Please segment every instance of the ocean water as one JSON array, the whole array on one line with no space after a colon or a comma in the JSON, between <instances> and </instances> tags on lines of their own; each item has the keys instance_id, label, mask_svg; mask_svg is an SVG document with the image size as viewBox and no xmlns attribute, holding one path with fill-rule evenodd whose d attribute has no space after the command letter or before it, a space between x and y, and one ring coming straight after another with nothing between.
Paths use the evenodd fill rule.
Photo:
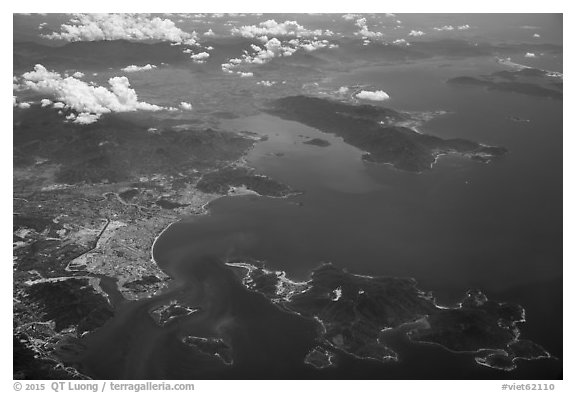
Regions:
<instances>
[{"instance_id":1,"label":"ocean water","mask_svg":"<svg viewBox=\"0 0 576 393\"><path fill-rule=\"evenodd\" d=\"M268 140L257 144L247 157L248 163L262 173L302 191L302 195L283 199L249 196L220 198L209 205L210 214L200 217L185 217L170 227L157 241L153 257L174 280L168 289L157 297L122 306L113 321L84 340L88 348L81 361L92 374L104 378L422 378L430 379L473 378L560 378L561 360L520 362L517 370L509 373L478 366L470 355L454 354L435 346L414 344L396 336L391 346L399 352L400 362L383 364L339 355L336 369L316 370L302 364L303 357L314 345L314 323L279 310L260 295L247 292L221 260L246 256L264 261L269 268L285 271L292 279L305 280L313 268L326 260L357 274L415 277L421 289L433 291L441 304L454 304L470 288L482 289L490 299L519 303L526 308L527 322L521 326L524 338L531 339L562 360L562 102L515 94L449 86L444 82L452 76L488 74L503 67L486 59L449 63L433 60L425 64L367 68L331 76L322 82L327 88L364 83L387 91L393 97L385 105L401 111L447 111L422 126L421 131L446 138L459 137L509 148L509 155L486 165L457 157L441 157L432 170L421 174L401 172L387 165L366 164L361 159L362 152L336 137L303 125L264 114L221 121L222 129L253 131L268 136ZM232 338L235 365L228 367L192 354L179 341L184 335L215 336L223 333ZM181 299L209 310L204 317L185 318L164 328L157 327L147 313L151 307L169 299ZM332 144L326 148L303 144L306 137L324 138ZM517 116L530 122L512 122L509 116Z\"/></svg>"}]
</instances>

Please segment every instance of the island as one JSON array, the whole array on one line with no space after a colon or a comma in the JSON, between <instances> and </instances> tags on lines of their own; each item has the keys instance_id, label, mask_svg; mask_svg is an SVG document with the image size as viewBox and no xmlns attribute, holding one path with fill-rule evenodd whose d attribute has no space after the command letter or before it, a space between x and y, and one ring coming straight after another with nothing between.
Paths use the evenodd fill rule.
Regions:
<instances>
[{"instance_id":1,"label":"island","mask_svg":"<svg viewBox=\"0 0 576 393\"><path fill-rule=\"evenodd\" d=\"M364 151L363 160L370 162L390 164L397 169L418 173L431 169L439 156L447 154L456 154L481 162L488 162L495 158L502 156L508 151L504 148L490 146L460 138L448 139L422 133L405 124L413 124L418 120L409 114L378 106L368 105L356 105L329 99L301 95L281 98L270 102L264 111L283 119L297 121L303 124L340 137L347 143Z\"/></svg>"},{"instance_id":2,"label":"island","mask_svg":"<svg viewBox=\"0 0 576 393\"><path fill-rule=\"evenodd\" d=\"M180 304L177 300L172 300L167 304L160 305L149 310L149 314L158 326L162 327L174 320L191 315L197 313L201 311L201 309L197 307L191 307Z\"/></svg>"},{"instance_id":3,"label":"island","mask_svg":"<svg viewBox=\"0 0 576 393\"><path fill-rule=\"evenodd\" d=\"M562 84L562 74L524 66L517 65L518 69L498 71L490 74L477 77L467 76L462 76L449 79L447 83L454 86L467 86L482 87L489 90L514 93L550 99L559 100L563 99Z\"/></svg>"},{"instance_id":4,"label":"island","mask_svg":"<svg viewBox=\"0 0 576 393\"><path fill-rule=\"evenodd\" d=\"M191 336L186 336L181 340L184 344L197 349L201 353L213 358L217 359L226 365L232 365L233 363L232 351L230 346L222 339L209 337L210 338Z\"/></svg>"},{"instance_id":5,"label":"island","mask_svg":"<svg viewBox=\"0 0 576 393\"><path fill-rule=\"evenodd\" d=\"M413 278L379 277L352 274L329 263L324 263L312 271L310 279L304 282L295 282L286 277L285 272L269 270L261 263L233 261L226 264L234 269L242 269L245 275L241 280L245 287L264 296L283 310L316 320L319 325L318 339L322 344L307 355L304 361L318 368L324 368L334 363L332 351L338 351L362 359L369 359L383 362L399 360L400 355L389 346L386 338L390 333L399 332L408 336L414 342L434 344L453 352L469 354L481 365L510 371L516 367L515 362L519 359L531 360L552 357L545 349L528 340L520 339L519 323L525 322L522 306L490 300L479 290L470 290L456 306L439 306L432 293L420 290Z\"/></svg>"}]
</instances>

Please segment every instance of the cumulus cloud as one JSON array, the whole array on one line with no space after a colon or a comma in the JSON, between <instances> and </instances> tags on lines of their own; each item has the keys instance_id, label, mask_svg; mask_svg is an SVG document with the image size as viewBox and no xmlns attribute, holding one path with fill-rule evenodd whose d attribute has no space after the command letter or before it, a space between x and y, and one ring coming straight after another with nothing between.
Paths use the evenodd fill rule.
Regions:
<instances>
[{"instance_id":1,"label":"cumulus cloud","mask_svg":"<svg viewBox=\"0 0 576 393\"><path fill-rule=\"evenodd\" d=\"M359 27L360 29L359 31L355 33L355 34L365 38L376 38L381 37L384 35L380 32L375 32L368 29L366 18L361 18L356 20L355 25Z\"/></svg>"},{"instance_id":2,"label":"cumulus cloud","mask_svg":"<svg viewBox=\"0 0 576 393\"><path fill-rule=\"evenodd\" d=\"M362 15L349 13L347 14L342 15L342 18L348 21L354 20L360 17Z\"/></svg>"},{"instance_id":3,"label":"cumulus cloud","mask_svg":"<svg viewBox=\"0 0 576 393\"><path fill-rule=\"evenodd\" d=\"M279 23L272 19L260 23L257 25L247 25L231 29L232 34L239 35L248 38L252 38L264 36L289 36L302 37L319 36L323 35L323 31L321 29L309 30L295 21L287 21Z\"/></svg>"},{"instance_id":4,"label":"cumulus cloud","mask_svg":"<svg viewBox=\"0 0 576 393\"><path fill-rule=\"evenodd\" d=\"M361 99L373 101L382 101L386 100L390 98L388 94L381 90L374 91L370 91L362 90L361 92L357 93L355 97Z\"/></svg>"},{"instance_id":5,"label":"cumulus cloud","mask_svg":"<svg viewBox=\"0 0 576 393\"><path fill-rule=\"evenodd\" d=\"M145 14L77 14L68 22L60 26L60 31L43 35L43 37L51 39L60 39L68 41L92 41L126 39L131 40L159 40L182 44L195 44L196 32L189 33L178 28L172 20L155 17Z\"/></svg>"},{"instance_id":6,"label":"cumulus cloud","mask_svg":"<svg viewBox=\"0 0 576 393\"><path fill-rule=\"evenodd\" d=\"M361 28L366 27L367 25L367 19L365 18L360 18L355 21L355 25Z\"/></svg>"},{"instance_id":7,"label":"cumulus cloud","mask_svg":"<svg viewBox=\"0 0 576 393\"><path fill-rule=\"evenodd\" d=\"M48 99L42 99L41 102L41 107L45 107L51 105L52 103L52 101Z\"/></svg>"},{"instance_id":8,"label":"cumulus cloud","mask_svg":"<svg viewBox=\"0 0 576 393\"><path fill-rule=\"evenodd\" d=\"M443 25L445 26L438 27L434 27L434 30L439 31L453 31L454 29L455 28L451 25Z\"/></svg>"},{"instance_id":9,"label":"cumulus cloud","mask_svg":"<svg viewBox=\"0 0 576 393\"><path fill-rule=\"evenodd\" d=\"M79 71L78 71L73 74L71 75L76 78L81 78L85 76L85 74Z\"/></svg>"},{"instance_id":10,"label":"cumulus cloud","mask_svg":"<svg viewBox=\"0 0 576 393\"><path fill-rule=\"evenodd\" d=\"M397 39L392 42L392 43L396 45L404 45L408 46L411 44L404 39Z\"/></svg>"},{"instance_id":11,"label":"cumulus cloud","mask_svg":"<svg viewBox=\"0 0 576 393\"><path fill-rule=\"evenodd\" d=\"M536 57L535 53L527 52L526 51L525 57L528 58L532 58Z\"/></svg>"},{"instance_id":12,"label":"cumulus cloud","mask_svg":"<svg viewBox=\"0 0 576 393\"><path fill-rule=\"evenodd\" d=\"M135 72L151 70L157 68L157 66L155 65L147 64L143 66L131 65L130 65L121 69L122 71L127 72Z\"/></svg>"},{"instance_id":13,"label":"cumulus cloud","mask_svg":"<svg viewBox=\"0 0 576 393\"><path fill-rule=\"evenodd\" d=\"M456 28L459 30L466 30L470 29L470 26L467 24L463 25L461 25Z\"/></svg>"},{"instance_id":14,"label":"cumulus cloud","mask_svg":"<svg viewBox=\"0 0 576 393\"><path fill-rule=\"evenodd\" d=\"M210 56L210 54L206 52L202 52L189 56L197 63L204 63L206 59Z\"/></svg>"},{"instance_id":15,"label":"cumulus cloud","mask_svg":"<svg viewBox=\"0 0 576 393\"><path fill-rule=\"evenodd\" d=\"M416 30L411 30L409 34L407 35L417 37L425 35L426 33L422 32L424 31Z\"/></svg>"},{"instance_id":16,"label":"cumulus cloud","mask_svg":"<svg viewBox=\"0 0 576 393\"><path fill-rule=\"evenodd\" d=\"M277 83L274 81L263 80L256 83L258 85L264 86L266 87L270 87Z\"/></svg>"},{"instance_id":17,"label":"cumulus cloud","mask_svg":"<svg viewBox=\"0 0 576 393\"><path fill-rule=\"evenodd\" d=\"M534 33L533 36L535 38L540 38L540 34L536 33Z\"/></svg>"},{"instance_id":18,"label":"cumulus cloud","mask_svg":"<svg viewBox=\"0 0 576 393\"><path fill-rule=\"evenodd\" d=\"M220 65L223 72L229 73L233 73L234 71L231 69L236 65L229 63L224 63Z\"/></svg>"},{"instance_id":19,"label":"cumulus cloud","mask_svg":"<svg viewBox=\"0 0 576 393\"><path fill-rule=\"evenodd\" d=\"M300 44L299 47L307 51L314 51L329 46L329 42L326 40L323 40L319 41L311 41L303 43ZM337 45L332 44L331 47L336 47Z\"/></svg>"},{"instance_id":20,"label":"cumulus cloud","mask_svg":"<svg viewBox=\"0 0 576 393\"><path fill-rule=\"evenodd\" d=\"M191 104L187 102L180 102L180 103L179 107L183 110L187 110L189 111L193 109Z\"/></svg>"},{"instance_id":21,"label":"cumulus cloud","mask_svg":"<svg viewBox=\"0 0 576 393\"><path fill-rule=\"evenodd\" d=\"M31 102L18 102L16 96L13 96L13 107L17 107L21 109L26 109L30 108L31 104Z\"/></svg>"},{"instance_id":22,"label":"cumulus cloud","mask_svg":"<svg viewBox=\"0 0 576 393\"><path fill-rule=\"evenodd\" d=\"M236 73L242 77L253 77L253 73L251 72L245 72L239 71Z\"/></svg>"},{"instance_id":23,"label":"cumulus cloud","mask_svg":"<svg viewBox=\"0 0 576 393\"><path fill-rule=\"evenodd\" d=\"M63 77L57 72L48 71L44 66L37 64L33 70L22 75L24 87L42 93L47 94L56 101L53 105L55 109L68 108L76 112L74 122L85 124L96 121L103 113L118 112L125 112L141 110L148 111L157 111L167 108L139 101L136 93L131 87L127 77L114 77L109 79L109 88L87 83L72 76ZM41 103L49 104L44 99Z\"/></svg>"},{"instance_id":24,"label":"cumulus cloud","mask_svg":"<svg viewBox=\"0 0 576 393\"><path fill-rule=\"evenodd\" d=\"M215 34L212 29L210 29L206 32L202 34L205 36L209 36L207 37L215 36Z\"/></svg>"},{"instance_id":25,"label":"cumulus cloud","mask_svg":"<svg viewBox=\"0 0 576 393\"><path fill-rule=\"evenodd\" d=\"M90 124L95 122L99 119L99 115L95 114L85 113L79 113L73 122L79 124Z\"/></svg>"},{"instance_id":26,"label":"cumulus cloud","mask_svg":"<svg viewBox=\"0 0 576 393\"><path fill-rule=\"evenodd\" d=\"M223 71L227 73L236 73L242 76L251 76L250 73L243 73L233 70L243 64L264 64L277 57L286 57L291 56L297 51L301 49L309 52L324 48L334 48L339 46L335 44L331 44L328 40L322 40L298 38L294 38L283 42L276 38L270 39L266 38L262 46L253 44L250 47L252 52L245 50L243 55L239 58L233 58L228 60L228 62L221 65Z\"/></svg>"}]
</instances>

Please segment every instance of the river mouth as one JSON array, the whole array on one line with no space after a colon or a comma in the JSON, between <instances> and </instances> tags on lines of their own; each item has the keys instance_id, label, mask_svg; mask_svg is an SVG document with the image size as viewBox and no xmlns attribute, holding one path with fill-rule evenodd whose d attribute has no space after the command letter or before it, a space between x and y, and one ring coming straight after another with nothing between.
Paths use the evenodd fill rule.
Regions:
<instances>
[{"instance_id":1,"label":"river mouth","mask_svg":"<svg viewBox=\"0 0 576 393\"><path fill-rule=\"evenodd\" d=\"M361 360L339 353L337 367L317 371L301 361L317 343L318 322L282 310L262 296L245 289L238 274L224 264L234 259L263 261L269 269L283 271L293 280L307 280L312 270L325 261L356 274L415 278L423 290L431 290L443 305L455 305L468 288L480 288L496 300L517 302L527 309L526 338L536 341L561 359L562 341L548 334L551 323L561 332L561 291L562 257L561 158L554 153L561 144L561 109L555 102L525 98L511 103L503 93L470 90L455 94L440 107L449 113L425 123L424 131L445 137L462 136L491 144L507 146L511 152L506 158L485 165L456 157L441 157L430 172L416 174L362 161L362 151L344 143L342 139L301 124L265 114L221 121L223 129L255 132L268 138L250 151L245 160L258 171L305 193L287 198L270 198L251 195L219 198L208 205L209 214L182 219L166 230L154 245L154 259L174 281L158 296L123 306L111 322L84 340L88 348L80 362L94 377L127 379L134 378L320 379L389 378L443 379L462 378L558 378L558 360L527 361L510 373L478 366L473 360L435 346L411 343L403 336L391 336L390 346L401 354L399 362L378 362ZM222 338L234 350L233 364L189 350L182 341L186 336ZM152 308L173 300L202 310L158 327L150 316ZM533 119L529 124L519 124L508 121L510 114ZM304 143L316 137L329 142L324 147Z\"/></svg>"}]
</instances>

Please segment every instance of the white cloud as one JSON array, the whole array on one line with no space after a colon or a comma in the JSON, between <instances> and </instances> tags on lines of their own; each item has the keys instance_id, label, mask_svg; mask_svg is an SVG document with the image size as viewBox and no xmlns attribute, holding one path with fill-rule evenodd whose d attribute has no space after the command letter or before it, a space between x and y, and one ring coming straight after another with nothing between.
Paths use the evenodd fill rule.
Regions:
<instances>
[{"instance_id":1,"label":"white cloud","mask_svg":"<svg viewBox=\"0 0 576 393\"><path fill-rule=\"evenodd\" d=\"M305 49L307 51L313 51L326 47L330 43L326 40L321 40L323 41L312 41L305 43L301 44L301 48Z\"/></svg>"},{"instance_id":2,"label":"white cloud","mask_svg":"<svg viewBox=\"0 0 576 393\"><path fill-rule=\"evenodd\" d=\"M251 44L252 53L246 50L240 58L233 58L228 60L228 62L221 65L223 71L227 73L235 73L234 69L238 67L242 64L264 64L277 57L286 57L291 56L297 51L301 49L308 51L314 51L325 47L332 48L338 47L338 45L332 44L326 40L314 40L299 38L293 38L286 42L282 42L276 37L266 40L262 46ZM242 76L251 76L250 73L243 73L235 71Z\"/></svg>"},{"instance_id":3,"label":"white cloud","mask_svg":"<svg viewBox=\"0 0 576 393\"><path fill-rule=\"evenodd\" d=\"M78 114L73 122L79 124L90 124L96 122L99 118L100 115L92 114L83 112Z\"/></svg>"},{"instance_id":4,"label":"white cloud","mask_svg":"<svg viewBox=\"0 0 576 393\"><path fill-rule=\"evenodd\" d=\"M41 107L45 107L51 105L52 103L52 101L48 99L42 99L41 102Z\"/></svg>"},{"instance_id":5,"label":"white cloud","mask_svg":"<svg viewBox=\"0 0 576 393\"><path fill-rule=\"evenodd\" d=\"M200 53L189 56L196 62L199 63L204 63L205 59L207 59L210 55L209 53L205 52L200 52Z\"/></svg>"},{"instance_id":6,"label":"white cloud","mask_svg":"<svg viewBox=\"0 0 576 393\"><path fill-rule=\"evenodd\" d=\"M157 66L155 65L147 64L143 66L131 65L130 65L121 69L122 71L127 72L135 72L151 70L157 68Z\"/></svg>"},{"instance_id":7,"label":"white cloud","mask_svg":"<svg viewBox=\"0 0 576 393\"><path fill-rule=\"evenodd\" d=\"M347 94L349 92L349 88L347 86L343 86L339 88L337 92L342 95Z\"/></svg>"},{"instance_id":8,"label":"white cloud","mask_svg":"<svg viewBox=\"0 0 576 393\"><path fill-rule=\"evenodd\" d=\"M248 38L252 38L269 35L272 36L287 36L306 37L323 35L323 31L321 29L313 30L309 30L302 26L297 21L287 21L279 23L272 19L255 25L242 26L239 28L232 28L231 30L232 34L239 35Z\"/></svg>"},{"instance_id":9,"label":"white cloud","mask_svg":"<svg viewBox=\"0 0 576 393\"><path fill-rule=\"evenodd\" d=\"M274 81L263 80L256 83L258 85L269 87L270 87L277 83Z\"/></svg>"},{"instance_id":10,"label":"white cloud","mask_svg":"<svg viewBox=\"0 0 576 393\"><path fill-rule=\"evenodd\" d=\"M536 33L534 33L533 36L535 38L540 38L540 34Z\"/></svg>"},{"instance_id":11,"label":"white cloud","mask_svg":"<svg viewBox=\"0 0 576 393\"><path fill-rule=\"evenodd\" d=\"M203 33L203 35L208 37L215 36L215 34L212 29L209 29L207 32Z\"/></svg>"},{"instance_id":12,"label":"white cloud","mask_svg":"<svg viewBox=\"0 0 576 393\"><path fill-rule=\"evenodd\" d=\"M454 30L454 27L450 25L445 25L441 27L434 27L434 30L439 31L450 31Z\"/></svg>"},{"instance_id":13,"label":"white cloud","mask_svg":"<svg viewBox=\"0 0 576 393\"><path fill-rule=\"evenodd\" d=\"M192 104L191 104L187 102L181 102L179 106L182 110L187 110L189 111L193 109Z\"/></svg>"},{"instance_id":14,"label":"white cloud","mask_svg":"<svg viewBox=\"0 0 576 393\"><path fill-rule=\"evenodd\" d=\"M404 39L397 39L392 42L392 43L396 45L404 45L408 46L411 44Z\"/></svg>"},{"instance_id":15,"label":"white cloud","mask_svg":"<svg viewBox=\"0 0 576 393\"><path fill-rule=\"evenodd\" d=\"M456 28L459 30L466 30L470 29L470 26L467 24L463 25L461 25Z\"/></svg>"},{"instance_id":16,"label":"white cloud","mask_svg":"<svg viewBox=\"0 0 576 393\"><path fill-rule=\"evenodd\" d=\"M51 39L61 39L69 41L91 41L124 39L131 40L157 40L188 44L195 44L196 32L189 33L178 28L172 20L155 17L145 14L77 14L66 24L61 24L59 32L43 35L43 37Z\"/></svg>"},{"instance_id":17,"label":"white cloud","mask_svg":"<svg viewBox=\"0 0 576 393\"><path fill-rule=\"evenodd\" d=\"M234 71L231 69L235 66L233 64L227 63L223 63L225 64L221 64L221 68L223 72L229 73L233 73Z\"/></svg>"},{"instance_id":18,"label":"white cloud","mask_svg":"<svg viewBox=\"0 0 576 393\"><path fill-rule=\"evenodd\" d=\"M380 32L378 32L370 31L368 27L367 26L367 22L366 18L361 18L356 20L355 25L359 27L360 29L359 31L354 34L361 36L365 38L376 38L381 37L384 35Z\"/></svg>"},{"instance_id":19,"label":"white cloud","mask_svg":"<svg viewBox=\"0 0 576 393\"><path fill-rule=\"evenodd\" d=\"M348 13L350 14L346 14L342 15L342 18L348 21L354 20L361 16L362 15L356 14Z\"/></svg>"},{"instance_id":20,"label":"white cloud","mask_svg":"<svg viewBox=\"0 0 576 393\"><path fill-rule=\"evenodd\" d=\"M276 38L272 38L264 44L264 48L252 44L251 48L256 52L252 55L244 54L241 59L230 59L230 64L239 64L243 62L251 64L263 64L275 57L284 56L290 56L298 49L291 46L283 45L281 41ZM295 46L300 44L299 40L295 39L290 41L291 45ZM240 63L236 62L240 60Z\"/></svg>"},{"instance_id":21,"label":"white cloud","mask_svg":"<svg viewBox=\"0 0 576 393\"><path fill-rule=\"evenodd\" d=\"M527 52L524 57L528 58L532 58L536 57L535 53Z\"/></svg>"},{"instance_id":22,"label":"white cloud","mask_svg":"<svg viewBox=\"0 0 576 393\"><path fill-rule=\"evenodd\" d=\"M76 78L81 78L85 76L85 74L79 71L78 71L73 74L71 75Z\"/></svg>"},{"instance_id":23,"label":"white cloud","mask_svg":"<svg viewBox=\"0 0 576 393\"><path fill-rule=\"evenodd\" d=\"M125 112L141 110L148 111L157 111L167 108L139 101L136 93L131 87L127 77L114 77L109 79L109 88L90 84L70 76L63 78L59 73L48 71L44 66L37 64L33 70L22 75L24 86L29 89L46 94L55 99L54 108L69 108L75 111L81 119L77 122L96 121L101 114L113 112Z\"/></svg>"},{"instance_id":24,"label":"white cloud","mask_svg":"<svg viewBox=\"0 0 576 393\"><path fill-rule=\"evenodd\" d=\"M355 21L355 25L361 28L366 27L367 25L367 19L365 18L360 18Z\"/></svg>"},{"instance_id":25,"label":"white cloud","mask_svg":"<svg viewBox=\"0 0 576 393\"><path fill-rule=\"evenodd\" d=\"M411 30L408 36L412 36L417 37L425 35L426 33L422 32L424 31L416 30Z\"/></svg>"},{"instance_id":26,"label":"white cloud","mask_svg":"<svg viewBox=\"0 0 576 393\"><path fill-rule=\"evenodd\" d=\"M251 72L245 72L239 71L236 73L242 77L253 77L253 73Z\"/></svg>"},{"instance_id":27,"label":"white cloud","mask_svg":"<svg viewBox=\"0 0 576 393\"><path fill-rule=\"evenodd\" d=\"M390 98L388 94L381 90L375 91L370 91L362 90L362 91L356 94L356 98L367 100L376 101L382 101L386 100Z\"/></svg>"},{"instance_id":28,"label":"white cloud","mask_svg":"<svg viewBox=\"0 0 576 393\"><path fill-rule=\"evenodd\" d=\"M26 102L22 102L17 105L20 109L27 109L31 107L30 103Z\"/></svg>"}]
</instances>

